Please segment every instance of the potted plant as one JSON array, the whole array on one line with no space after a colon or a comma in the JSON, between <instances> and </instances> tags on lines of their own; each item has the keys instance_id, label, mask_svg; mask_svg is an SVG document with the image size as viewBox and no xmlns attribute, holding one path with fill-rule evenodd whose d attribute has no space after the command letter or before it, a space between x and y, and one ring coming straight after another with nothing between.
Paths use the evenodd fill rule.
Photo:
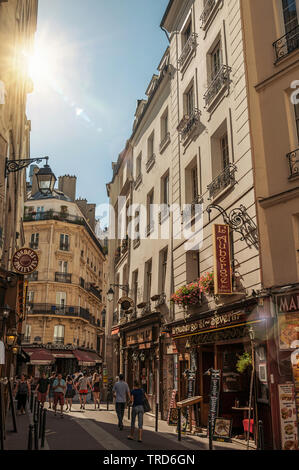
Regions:
<instances>
[{"instance_id":1,"label":"potted plant","mask_svg":"<svg viewBox=\"0 0 299 470\"><path fill-rule=\"evenodd\" d=\"M198 283L199 283L200 291L205 294L210 294L210 295L214 293L214 273L212 272L207 272L200 277Z\"/></svg>"},{"instance_id":2,"label":"potted plant","mask_svg":"<svg viewBox=\"0 0 299 470\"><path fill-rule=\"evenodd\" d=\"M238 360L236 364L236 368L239 373L243 374L248 368L252 366L252 358L250 354L246 352L242 353L244 354L238 356Z\"/></svg>"},{"instance_id":3,"label":"potted plant","mask_svg":"<svg viewBox=\"0 0 299 470\"><path fill-rule=\"evenodd\" d=\"M188 307L195 306L201 303L201 290L198 281L190 283L179 288L171 297L171 301L176 304L184 307Z\"/></svg>"}]
</instances>

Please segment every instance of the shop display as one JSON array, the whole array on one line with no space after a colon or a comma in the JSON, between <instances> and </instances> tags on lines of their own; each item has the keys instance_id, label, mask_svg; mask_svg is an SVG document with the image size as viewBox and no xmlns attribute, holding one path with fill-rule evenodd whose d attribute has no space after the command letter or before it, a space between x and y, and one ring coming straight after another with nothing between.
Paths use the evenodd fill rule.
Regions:
<instances>
[{"instance_id":1,"label":"shop display","mask_svg":"<svg viewBox=\"0 0 299 470\"><path fill-rule=\"evenodd\" d=\"M293 348L292 345L297 340L299 340L299 313L290 313L292 314L279 315L278 319L279 329L279 341L281 350L288 350Z\"/></svg>"},{"instance_id":2,"label":"shop display","mask_svg":"<svg viewBox=\"0 0 299 470\"><path fill-rule=\"evenodd\" d=\"M297 349L292 355L292 363L293 373L295 392L295 401L297 413L297 424L299 424L299 349Z\"/></svg>"},{"instance_id":3,"label":"shop display","mask_svg":"<svg viewBox=\"0 0 299 470\"><path fill-rule=\"evenodd\" d=\"M294 450L298 449L298 432L297 413L295 401L295 386L291 383L284 384L279 384L278 387L279 391L280 411L281 434L282 440L282 449L287 450Z\"/></svg>"}]
</instances>

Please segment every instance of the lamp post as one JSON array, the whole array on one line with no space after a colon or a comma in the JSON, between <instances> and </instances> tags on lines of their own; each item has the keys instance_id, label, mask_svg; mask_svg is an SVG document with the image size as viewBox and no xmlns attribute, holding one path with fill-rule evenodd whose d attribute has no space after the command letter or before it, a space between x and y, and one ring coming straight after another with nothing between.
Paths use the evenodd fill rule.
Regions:
<instances>
[{"instance_id":1,"label":"lamp post","mask_svg":"<svg viewBox=\"0 0 299 470\"><path fill-rule=\"evenodd\" d=\"M251 377L250 384L249 406L248 417L248 425L247 446L247 450L249 449L250 429L251 411L252 405L253 387L254 375L255 371L254 360L254 341L255 335L254 331L252 327L250 327L249 330L250 341L251 345L252 365Z\"/></svg>"},{"instance_id":2,"label":"lamp post","mask_svg":"<svg viewBox=\"0 0 299 470\"><path fill-rule=\"evenodd\" d=\"M45 167L39 169L39 170L36 174L37 181L39 192L43 195L47 196L52 194L54 189L55 183L57 179L47 162L44 166Z\"/></svg>"},{"instance_id":3,"label":"lamp post","mask_svg":"<svg viewBox=\"0 0 299 470\"><path fill-rule=\"evenodd\" d=\"M8 305L4 305L1 309L0 307L0 312L2 309L2 338L4 337L5 329L5 325L10 313L10 307Z\"/></svg>"},{"instance_id":4,"label":"lamp post","mask_svg":"<svg viewBox=\"0 0 299 470\"><path fill-rule=\"evenodd\" d=\"M129 285L125 284L126 285L116 284L110 284L110 287L107 293L107 298L109 302L113 301L114 299L114 295L115 293L112 287L117 287L126 292L126 295L128 295L129 291Z\"/></svg>"}]
</instances>

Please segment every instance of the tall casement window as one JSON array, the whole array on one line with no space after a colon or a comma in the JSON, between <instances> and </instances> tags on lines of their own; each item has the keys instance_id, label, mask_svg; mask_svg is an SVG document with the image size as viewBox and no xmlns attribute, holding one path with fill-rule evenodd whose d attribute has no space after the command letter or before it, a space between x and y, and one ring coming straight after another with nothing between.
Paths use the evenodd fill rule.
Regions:
<instances>
[{"instance_id":1,"label":"tall casement window","mask_svg":"<svg viewBox=\"0 0 299 470\"><path fill-rule=\"evenodd\" d=\"M193 84L192 84L185 93L184 96L184 114L186 114L190 117L193 113L194 109L194 88Z\"/></svg>"},{"instance_id":2,"label":"tall casement window","mask_svg":"<svg viewBox=\"0 0 299 470\"><path fill-rule=\"evenodd\" d=\"M138 270L135 270L132 274L132 280L133 296L133 300L135 305L137 305L138 289Z\"/></svg>"},{"instance_id":3,"label":"tall casement window","mask_svg":"<svg viewBox=\"0 0 299 470\"><path fill-rule=\"evenodd\" d=\"M190 184L191 182L191 192L192 202L196 202L198 198L199 193L198 190L198 174L197 165L192 168L190 173L191 179Z\"/></svg>"},{"instance_id":4,"label":"tall casement window","mask_svg":"<svg viewBox=\"0 0 299 470\"><path fill-rule=\"evenodd\" d=\"M288 33L295 28L298 24L297 9L296 4L296 0L282 0L283 17L284 21L285 31L286 35Z\"/></svg>"},{"instance_id":5,"label":"tall casement window","mask_svg":"<svg viewBox=\"0 0 299 470\"><path fill-rule=\"evenodd\" d=\"M25 331L24 340L26 342L30 342L31 332L31 325L27 324L25 327Z\"/></svg>"},{"instance_id":6,"label":"tall casement window","mask_svg":"<svg viewBox=\"0 0 299 470\"><path fill-rule=\"evenodd\" d=\"M229 164L229 151L228 140L228 136L227 131L220 139L220 146L222 161L222 169L224 170Z\"/></svg>"},{"instance_id":7,"label":"tall casement window","mask_svg":"<svg viewBox=\"0 0 299 470\"><path fill-rule=\"evenodd\" d=\"M64 273L64 274L68 273L68 262L66 261L59 261L59 271L60 273Z\"/></svg>"},{"instance_id":8,"label":"tall casement window","mask_svg":"<svg viewBox=\"0 0 299 470\"><path fill-rule=\"evenodd\" d=\"M167 173L161 180L161 203L167 205L169 205L169 173Z\"/></svg>"},{"instance_id":9,"label":"tall casement window","mask_svg":"<svg viewBox=\"0 0 299 470\"><path fill-rule=\"evenodd\" d=\"M146 302L150 302L151 291L152 275L152 261L151 259L145 263L145 289L146 287L145 294L145 300Z\"/></svg>"},{"instance_id":10,"label":"tall casement window","mask_svg":"<svg viewBox=\"0 0 299 470\"><path fill-rule=\"evenodd\" d=\"M182 33L182 50L188 41L192 33L192 23L191 18L190 18L185 27Z\"/></svg>"},{"instance_id":11,"label":"tall casement window","mask_svg":"<svg viewBox=\"0 0 299 470\"><path fill-rule=\"evenodd\" d=\"M30 248L35 249L37 249L39 245L39 233L35 233L31 235L30 246Z\"/></svg>"},{"instance_id":12,"label":"tall casement window","mask_svg":"<svg viewBox=\"0 0 299 470\"><path fill-rule=\"evenodd\" d=\"M149 160L153 157L154 153L154 131L149 138L148 141L148 146L147 144L148 149L147 158Z\"/></svg>"},{"instance_id":13,"label":"tall casement window","mask_svg":"<svg viewBox=\"0 0 299 470\"><path fill-rule=\"evenodd\" d=\"M215 80L214 79L218 74L221 68L222 62L221 46L220 41L219 41L211 53L211 81Z\"/></svg>"},{"instance_id":14,"label":"tall casement window","mask_svg":"<svg viewBox=\"0 0 299 470\"><path fill-rule=\"evenodd\" d=\"M142 166L141 168L142 160L142 154L140 153L137 158L136 161L136 180L141 174L141 170Z\"/></svg>"},{"instance_id":15,"label":"tall casement window","mask_svg":"<svg viewBox=\"0 0 299 470\"><path fill-rule=\"evenodd\" d=\"M57 343L64 344L65 329L64 325L56 325L54 328L54 343Z\"/></svg>"},{"instance_id":16,"label":"tall casement window","mask_svg":"<svg viewBox=\"0 0 299 470\"><path fill-rule=\"evenodd\" d=\"M154 210L153 206L154 202L154 191L152 188L152 191L148 194L147 199L147 233L149 234L154 228L154 218L153 214Z\"/></svg>"},{"instance_id":17,"label":"tall casement window","mask_svg":"<svg viewBox=\"0 0 299 470\"><path fill-rule=\"evenodd\" d=\"M164 113L161 118L161 142L163 142L167 137L169 129L168 118L168 108Z\"/></svg>"},{"instance_id":18,"label":"tall casement window","mask_svg":"<svg viewBox=\"0 0 299 470\"><path fill-rule=\"evenodd\" d=\"M60 250L67 251L69 251L69 235L63 234L61 234L60 237Z\"/></svg>"},{"instance_id":19,"label":"tall casement window","mask_svg":"<svg viewBox=\"0 0 299 470\"><path fill-rule=\"evenodd\" d=\"M169 247L166 248L160 252L160 271L161 275L160 290L160 294L165 293L166 280L167 268L168 248Z\"/></svg>"},{"instance_id":20,"label":"tall casement window","mask_svg":"<svg viewBox=\"0 0 299 470\"><path fill-rule=\"evenodd\" d=\"M37 208L36 215L35 219L37 220L41 220L43 219L44 207L45 206L38 206Z\"/></svg>"},{"instance_id":21,"label":"tall casement window","mask_svg":"<svg viewBox=\"0 0 299 470\"><path fill-rule=\"evenodd\" d=\"M56 305L61 308L65 307L66 303L66 293L64 292L57 292L56 295Z\"/></svg>"}]
</instances>

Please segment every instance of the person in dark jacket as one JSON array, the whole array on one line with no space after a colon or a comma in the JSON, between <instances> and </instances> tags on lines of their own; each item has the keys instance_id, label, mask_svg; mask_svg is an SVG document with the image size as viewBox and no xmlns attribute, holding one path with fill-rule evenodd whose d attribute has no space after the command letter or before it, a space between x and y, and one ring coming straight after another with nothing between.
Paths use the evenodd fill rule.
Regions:
<instances>
[{"instance_id":1,"label":"person in dark jacket","mask_svg":"<svg viewBox=\"0 0 299 470\"><path fill-rule=\"evenodd\" d=\"M134 381L134 387L131 391L132 412L131 425L131 432L127 439L132 440L134 439L135 423L137 415L138 417L138 442L142 442L143 418L144 412L144 408L143 404L144 398L147 398L147 396L143 389L140 385L138 381Z\"/></svg>"},{"instance_id":2,"label":"person in dark jacket","mask_svg":"<svg viewBox=\"0 0 299 470\"><path fill-rule=\"evenodd\" d=\"M18 413L19 415L24 414L26 414L26 407L27 399L29 399L30 398L31 390L29 383L26 379L24 375L22 373L20 380L18 380L14 391L16 396L17 402L17 407Z\"/></svg>"}]
</instances>

